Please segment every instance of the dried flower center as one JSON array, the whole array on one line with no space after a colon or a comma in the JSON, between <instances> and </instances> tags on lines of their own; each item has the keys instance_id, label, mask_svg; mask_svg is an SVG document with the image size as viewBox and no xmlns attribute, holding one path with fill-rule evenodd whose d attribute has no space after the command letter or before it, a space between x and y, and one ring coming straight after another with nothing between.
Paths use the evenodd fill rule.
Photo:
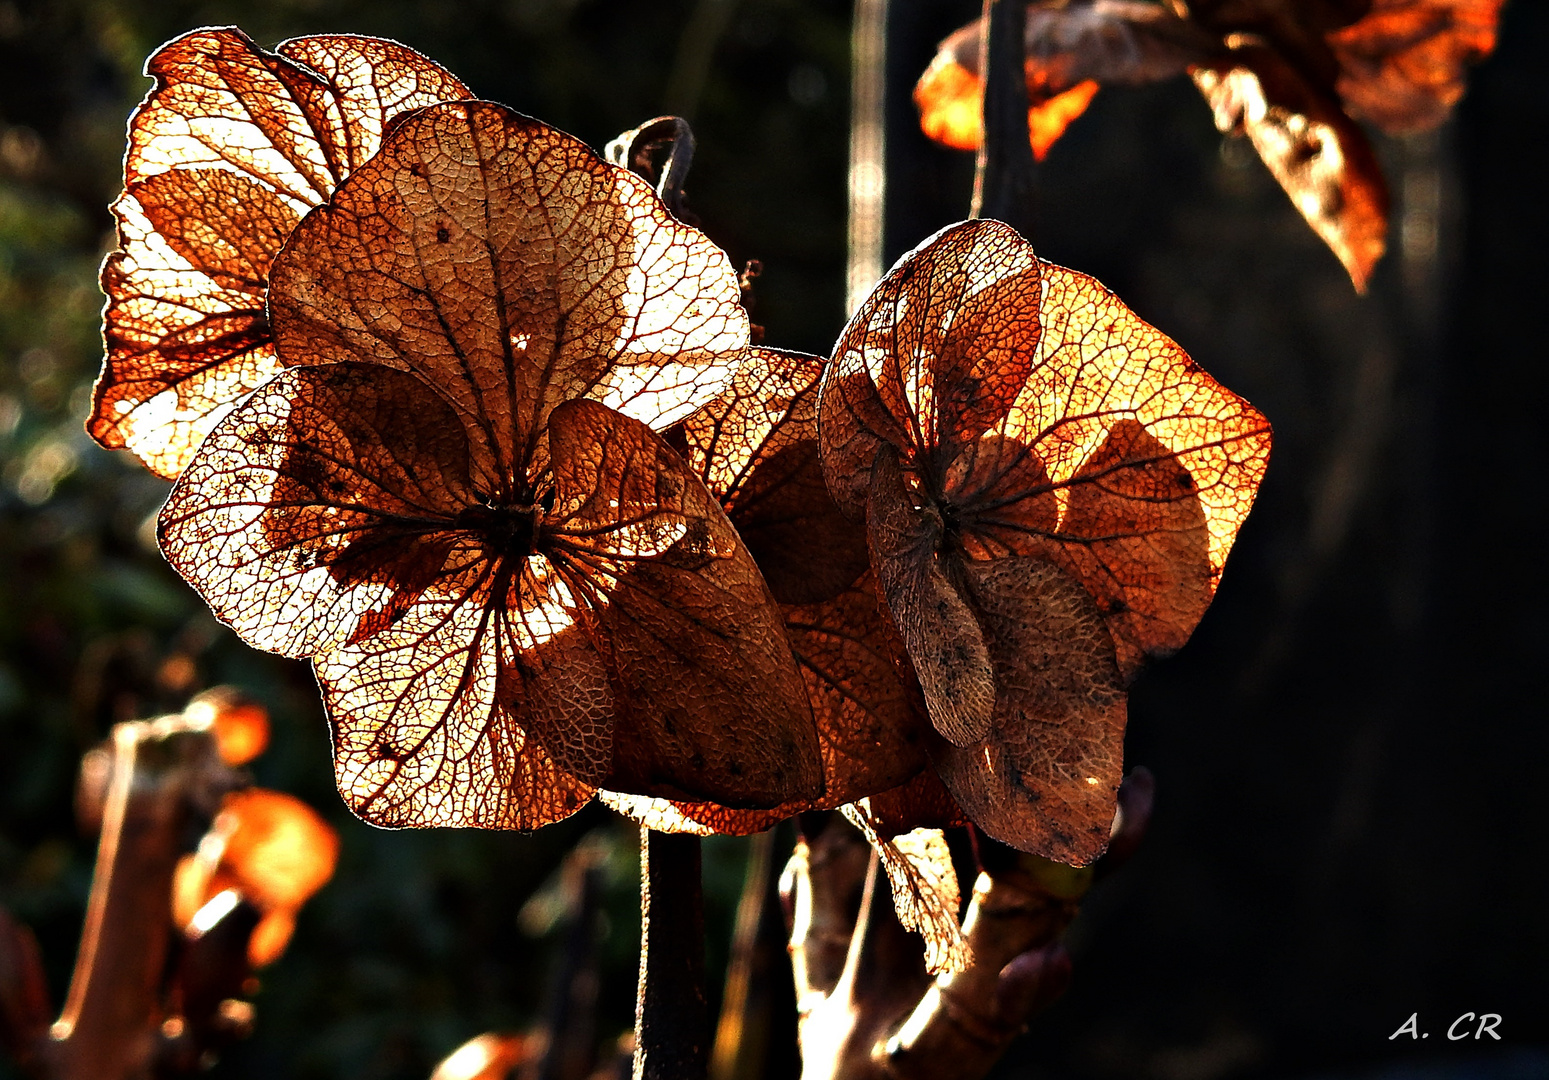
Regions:
<instances>
[{"instance_id":1,"label":"dried flower center","mask_svg":"<svg viewBox=\"0 0 1549 1080\"><path fill-rule=\"evenodd\" d=\"M544 509L538 504L515 505L499 505L477 504L465 508L459 512L456 521L457 526L479 535L492 555L520 559L534 554L539 519Z\"/></svg>"}]
</instances>

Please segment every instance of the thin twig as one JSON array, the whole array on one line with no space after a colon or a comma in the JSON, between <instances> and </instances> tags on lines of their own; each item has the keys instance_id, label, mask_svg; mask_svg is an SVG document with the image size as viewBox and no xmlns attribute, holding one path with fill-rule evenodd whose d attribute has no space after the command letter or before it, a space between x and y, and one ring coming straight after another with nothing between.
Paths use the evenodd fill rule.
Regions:
<instances>
[{"instance_id":1,"label":"thin twig","mask_svg":"<svg viewBox=\"0 0 1549 1080\"><path fill-rule=\"evenodd\" d=\"M703 903L700 837L641 830L641 951L636 1013L636 1045L633 1080L705 1080L709 1057L709 1030L705 988Z\"/></svg>"},{"instance_id":2,"label":"thin twig","mask_svg":"<svg viewBox=\"0 0 1549 1080\"><path fill-rule=\"evenodd\" d=\"M760 1027L753 1015L755 994L754 979L758 956L759 934L766 906L773 850L774 832L767 831L754 836L749 845L747 866L742 894L738 906L721 1008L710 1066L710 1080L749 1080L749 1074L761 1067L767 1042L767 1022Z\"/></svg>"},{"instance_id":3,"label":"thin twig","mask_svg":"<svg viewBox=\"0 0 1549 1080\"><path fill-rule=\"evenodd\" d=\"M1025 45L1026 9L1024 0L984 0L980 67L984 84L982 138L977 158L971 217L997 219L1011 225L1028 238L1031 234L1034 161L1030 142L1028 112L1029 105L1025 79Z\"/></svg>"}]
</instances>

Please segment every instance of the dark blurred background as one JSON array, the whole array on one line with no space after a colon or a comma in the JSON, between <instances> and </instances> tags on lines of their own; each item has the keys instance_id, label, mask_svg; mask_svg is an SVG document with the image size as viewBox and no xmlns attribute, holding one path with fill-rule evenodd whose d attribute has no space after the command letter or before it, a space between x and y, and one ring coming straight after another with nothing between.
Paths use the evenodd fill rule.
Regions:
<instances>
[{"instance_id":1,"label":"dark blurred background","mask_svg":"<svg viewBox=\"0 0 1549 1080\"><path fill-rule=\"evenodd\" d=\"M1076 982L1007 1057L1001 1076L1191 1080L1255 1077L1549 1077L1549 844L1545 808L1549 713L1539 702L1548 649L1543 558L1549 223L1549 5L1508 3L1498 53L1477 70L1453 121L1436 134L1378 142L1395 193L1391 250L1361 298L1243 142L1220 137L1190 84L1102 92L1040 167L1035 242L1043 256L1096 275L1270 417L1277 433L1271 469L1211 610L1187 650L1144 675L1133 693L1127 757L1158 776L1154 830L1132 865L1094 892L1071 935ZM699 139L690 202L736 264L760 258L756 316L773 344L824 353L842 327L850 5L840 0L269 0L265 4L142 0L0 1L0 900L39 933L57 1002L66 984L89 881L92 841L74 826L70 796L78 758L115 720L179 706L193 682L235 682L268 703L277 733L257 780L305 797L343 833L338 878L305 910L292 950L263 976L256 1036L218 1065L215 1076L420 1080L439 1057L479 1030L523 1027L537 1007L556 938L545 918L564 851L590 832L610 850L603 1034L626 1030L632 1017L637 922L631 833L599 810L534 835L379 832L350 819L334 794L324 725L307 668L250 651L218 626L156 554L148 523L166 490L131 460L98 450L80 430L101 353L95 268L109 246L126 115L147 87L142 60L161 41L198 25L237 23L266 46L295 34L345 30L396 37L444 63L476 90L600 144L666 109L691 116ZM977 13L974 0L899 0L891 17L888 260L967 211L970 156L931 148L916 130L907 92L943 35ZM747 847L728 839L707 850L713 965L719 962ZM1501 1043L1446 1042L1443 1028L1461 1013L1501 1013ZM1418 1011L1424 1043L1388 1037ZM196 655L196 673L165 667L171 653Z\"/></svg>"}]
</instances>

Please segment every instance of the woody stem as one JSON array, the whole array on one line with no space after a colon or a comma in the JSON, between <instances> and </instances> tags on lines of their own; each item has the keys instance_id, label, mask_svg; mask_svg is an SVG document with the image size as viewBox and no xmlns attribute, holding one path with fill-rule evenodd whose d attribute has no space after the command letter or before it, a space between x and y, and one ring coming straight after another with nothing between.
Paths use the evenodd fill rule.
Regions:
<instances>
[{"instance_id":1,"label":"woody stem","mask_svg":"<svg viewBox=\"0 0 1549 1080\"><path fill-rule=\"evenodd\" d=\"M1025 0L984 0L980 64L984 88L981 144L977 156L971 218L993 218L1008 223L1030 238L1034 164L1029 134L1028 99L1024 69L1026 13Z\"/></svg>"},{"instance_id":2,"label":"woody stem","mask_svg":"<svg viewBox=\"0 0 1549 1080\"><path fill-rule=\"evenodd\" d=\"M709 1058L709 1028L705 984L703 898L701 872L701 842L698 837L662 833L642 828L641 851L642 918L640 963L636 1013L636 1043L633 1080L705 1080Z\"/></svg>"}]
</instances>

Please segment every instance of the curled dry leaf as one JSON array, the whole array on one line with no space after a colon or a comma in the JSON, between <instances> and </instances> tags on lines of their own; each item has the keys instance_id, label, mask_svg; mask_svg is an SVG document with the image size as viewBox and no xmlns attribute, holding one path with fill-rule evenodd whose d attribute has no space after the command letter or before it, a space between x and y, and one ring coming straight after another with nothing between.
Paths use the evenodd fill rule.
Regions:
<instances>
[{"instance_id":1,"label":"curled dry leaf","mask_svg":"<svg viewBox=\"0 0 1549 1080\"><path fill-rule=\"evenodd\" d=\"M764 580L716 499L645 421L664 427L718 394L744 361L748 330L729 263L701 234L674 221L641 179L601 161L578 141L494 104L457 102L420 111L397 125L380 151L299 227L274 268L271 302L280 361L291 368L252 395L213 431L173 492L161 519L163 551L223 619L257 647L313 659L334 729L336 776L348 805L373 823L534 828L572 813L600 786L639 795L765 807L822 794L822 769L804 688Z\"/></svg>"},{"instance_id":2,"label":"curled dry leaf","mask_svg":"<svg viewBox=\"0 0 1549 1080\"><path fill-rule=\"evenodd\" d=\"M1464 75L1465 66L1480 62L1494 50L1498 19L1503 0L1372 0L1370 12L1358 21L1329 33L1328 40L1340 67L1336 88L1348 111L1394 134L1427 130L1440 124L1465 90Z\"/></svg>"},{"instance_id":3,"label":"curled dry leaf","mask_svg":"<svg viewBox=\"0 0 1549 1080\"><path fill-rule=\"evenodd\" d=\"M1273 50L1249 42L1232 50L1229 58L1216 65L1196 67L1192 77L1211 106L1220 131L1244 133L1302 216L1344 265L1358 291L1364 291L1370 273L1385 249L1389 196L1381 168L1366 136L1331 94L1319 88Z\"/></svg>"},{"instance_id":4,"label":"curled dry leaf","mask_svg":"<svg viewBox=\"0 0 1549 1080\"><path fill-rule=\"evenodd\" d=\"M1169 0L1167 6L1131 0L1042 0L1029 6L1025 44L1031 137L1039 158L1084 108L1100 84L1144 84L1189 72L1207 99L1221 130L1245 133L1301 214L1341 260L1360 291L1384 248L1388 195L1378 161L1354 116L1370 120L1392 134L1422 130L1439 124L1463 91L1463 70L1493 50L1501 0ZM981 141L982 81L977 67L981 33L977 20L947 38L915 89L923 129L930 138L959 149L975 149Z\"/></svg>"},{"instance_id":5,"label":"curled dry leaf","mask_svg":"<svg viewBox=\"0 0 1549 1080\"><path fill-rule=\"evenodd\" d=\"M1034 154L1041 160L1068 125L1084 112L1100 85L1136 85L1173 77L1211 53L1217 42L1198 28L1156 4L1134 0L1097 0L1088 3L1030 4L1027 15L1025 73L1030 105L1029 126ZM983 79L980 71L981 21L974 21L946 38L915 88L914 99L920 111L922 131L932 139L957 149L976 150L982 138Z\"/></svg>"},{"instance_id":6,"label":"curled dry leaf","mask_svg":"<svg viewBox=\"0 0 1549 1080\"><path fill-rule=\"evenodd\" d=\"M963 934L959 919L961 892L946 840L940 829L919 828L887 838L879 834L867 798L845 806L844 814L862 832L878 854L889 881L896 915L902 927L922 935L927 971L932 975L966 970L973 956Z\"/></svg>"},{"instance_id":7,"label":"curled dry leaf","mask_svg":"<svg viewBox=\"0 0 1549 1080\"><path fill-rule=\"evenodd\" d=\"M1120 775L1125 686L1148 656L1166 655L1184 644L1212 597L1228 551L1267 464L1269 429L1262 416L1205 374L1176 346L1089 277L1039 261L1013 229L994 221L974 221L947 228L900 261L857 312L841 337L822 387L820 448L826 479L841 509L868 520L873 566L944 745L933 751L937 771L967 815L998 840L1063 861L1089 863L1107 842Z\"/></svg>"},{"instance_id":8,"label":"curled dry leaf","mask_svg":"<svg viewBox=\"0 0 1549 1080\"><path fill-rule=\"evenodd\" d=\"M889 621L880 609L869 565L864 529L841 513L829 496L818 459L817 396L824 363L815 357L756 348L728 391L670 433L691 466L721 502L779 601L786 629L815 717L825 778L822 806L832 807L901 784L927 767L918 702L901 680L896 665L903 652ZM766 811L733 810L723 806L638 799L607 791L602 801L658 830L751 833L819 803L791 803Z\"/></svg>"},{"instance_id":9,"label":"curled dry leaf","mask_svg":"<svg viewBox=\"0 0 1549 1080\"><path fill-rule=\"evenodd\" d=\"M279 370L264 302L271 262L301 216L327 199L343 179L375 153L393 120L416 107L472 96L457 79L418 53L394 42L342 34L292 39L268 53L235 27L193 31L166 44L146 62L155 86L130 120L123 195L114 204L119 243L102 268L106 355L87 429L106 448L128 448L158 475L177 477L206 433L236 402Z\"/></svg>"}]
</instances>

